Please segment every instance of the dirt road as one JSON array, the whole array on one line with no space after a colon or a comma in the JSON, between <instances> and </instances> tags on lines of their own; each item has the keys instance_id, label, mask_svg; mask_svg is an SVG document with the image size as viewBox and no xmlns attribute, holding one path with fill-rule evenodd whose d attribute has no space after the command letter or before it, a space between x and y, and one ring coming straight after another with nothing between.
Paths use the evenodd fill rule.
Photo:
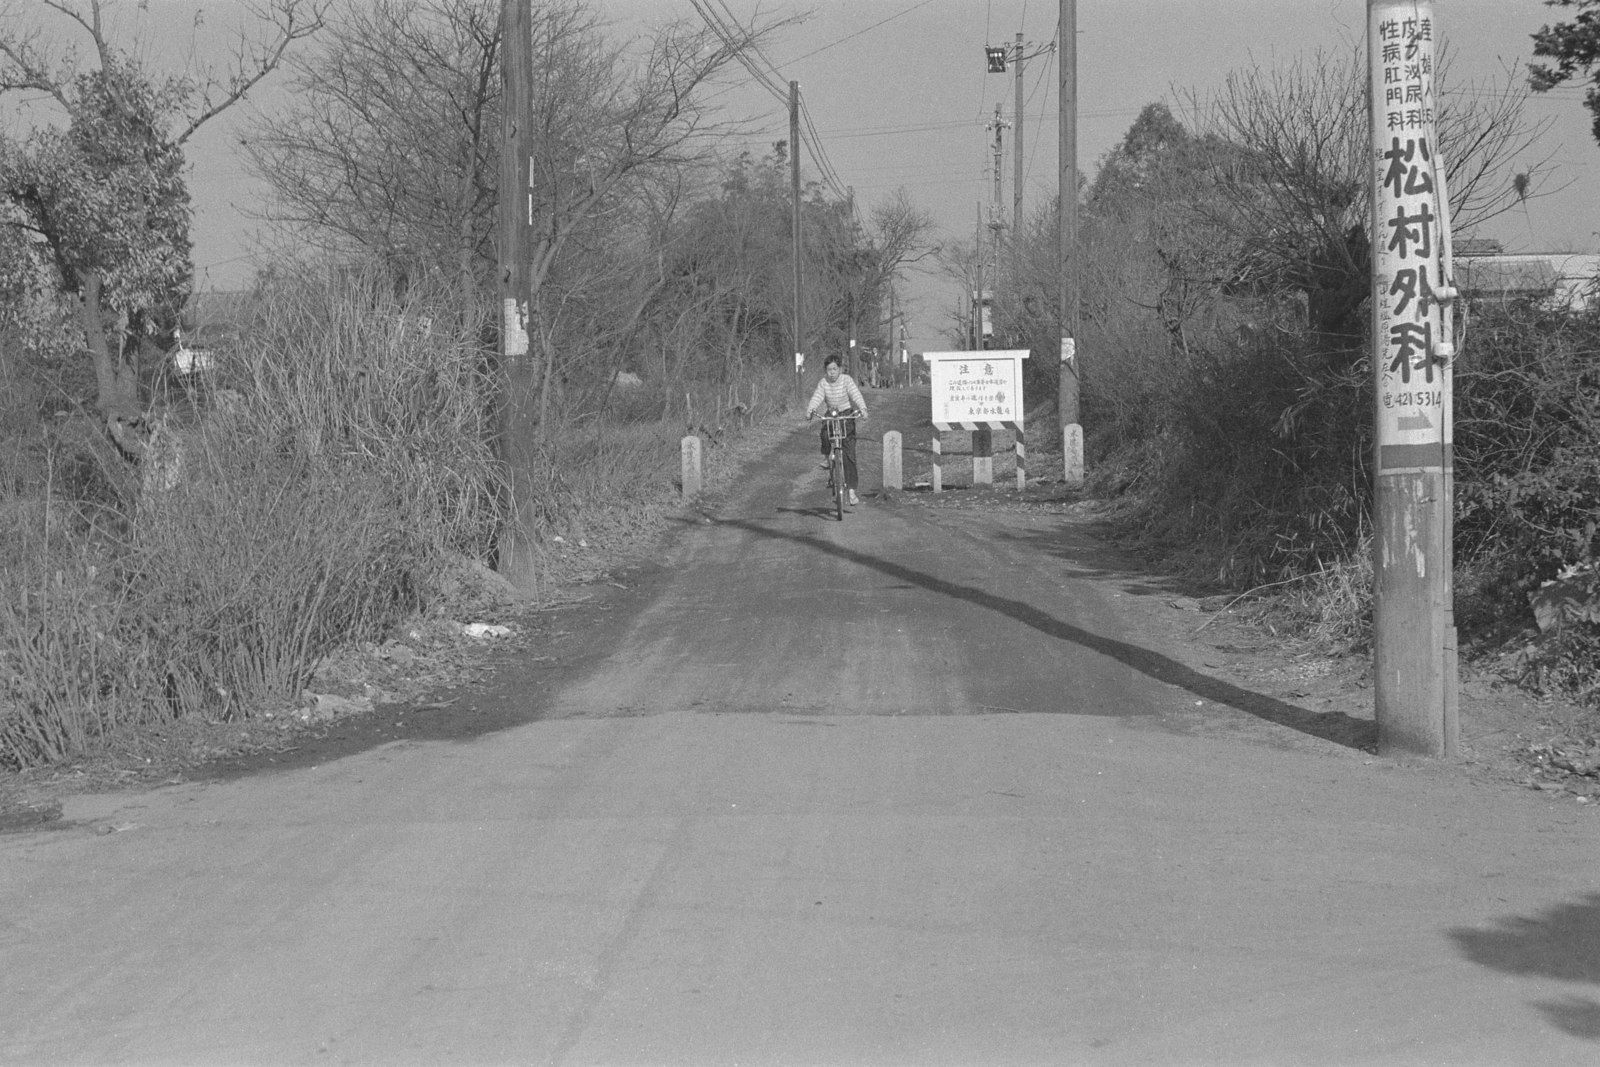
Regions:
<instances>
[{"instance_id":1,"label":"dirt road","mask_svg":"<svg viewBox=\"0 0 1600 1067\"><path fill-rule=\"evenodd\" d=\"M1379 760L1361 748L1370 724L1262 695L1159 651L1123 606L1141 581L1050 509L1008 506L1005 494L964 506L870 499L839 524L829 517L810 437L798 434L747 483L690 520L670 555L554 661L506 666L478 710L523 725L451 740L414 737L281 773L69 801L66 828L0 837L0 1063L1037 1064L1497 1064L1590 1062L1600 1055L1600 824L1584 809L1473 781L1450 767ZM915 401L879 395L875 429L913 419Z\"/></svg>"}]
</instances>

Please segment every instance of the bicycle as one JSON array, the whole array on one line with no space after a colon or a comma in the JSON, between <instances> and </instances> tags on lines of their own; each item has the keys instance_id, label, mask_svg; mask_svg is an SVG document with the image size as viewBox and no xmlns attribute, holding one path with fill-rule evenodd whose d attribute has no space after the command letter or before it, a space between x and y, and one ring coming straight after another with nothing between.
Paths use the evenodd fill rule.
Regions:
<instances>
[{"instance_id":1,"label":"bicycle","mask_svg":"<svg viewBox=\"0 0 1600 1067\"><path fill-rule=\"evenodd\" d=\"M843 521L847 491L843 467L845 443L848 437L847 425L854 422L860 416L853 409L840 412L832 411L820 416L824 421L830 444L828 468L829 472L828 488L833 498L837 521Z\"/></svg>"}]
</instances>

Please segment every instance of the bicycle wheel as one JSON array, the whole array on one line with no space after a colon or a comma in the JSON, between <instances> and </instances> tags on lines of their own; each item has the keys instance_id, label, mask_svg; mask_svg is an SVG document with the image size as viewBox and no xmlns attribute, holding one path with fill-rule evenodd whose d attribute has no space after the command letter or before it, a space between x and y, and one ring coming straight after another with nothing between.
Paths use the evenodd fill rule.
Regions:
<instances>
[{"instance_id":1,"label":"bicycle wheel","mask_svg":"<svg viewBox=\"0 0 1600 1067\"><path fill-rule=\"evenodd\" d=\"M835 507L837 520L842 522L844 515L844 506L847 490L845 486L842 455L836 450L832 458L831 483L834 494Z\"/></svg>"}]
</instances>

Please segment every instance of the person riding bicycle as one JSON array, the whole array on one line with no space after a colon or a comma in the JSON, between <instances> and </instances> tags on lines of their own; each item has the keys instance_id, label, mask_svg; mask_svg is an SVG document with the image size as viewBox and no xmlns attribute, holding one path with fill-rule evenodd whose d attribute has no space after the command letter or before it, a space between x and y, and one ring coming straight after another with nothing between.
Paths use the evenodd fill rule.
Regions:
<instances>
[{"instance_id":1,"label":"person riding bicycle","mask_svg":"<svg viewBox=\"0 0 1600 1067\"><path fill-rule=\"evenodd\" d=\"M851 376L843 373L841 356L831 354L825 360L823 377L818 383L809 403L806 414L808 421L816 416L819 409L831 414L854 409L862 422L867 418L867 408L860 389ZM856 420L845 422L846 435L843 445L843 460L845 483L849 492L849 503L853 506L860 503L857 495L858 475L855 446ZM821 452L825 459L821 466L824 470L830 465L827 459L831 452L828 427L825 423L821 431Z\"/></svg>"}]
</instances>

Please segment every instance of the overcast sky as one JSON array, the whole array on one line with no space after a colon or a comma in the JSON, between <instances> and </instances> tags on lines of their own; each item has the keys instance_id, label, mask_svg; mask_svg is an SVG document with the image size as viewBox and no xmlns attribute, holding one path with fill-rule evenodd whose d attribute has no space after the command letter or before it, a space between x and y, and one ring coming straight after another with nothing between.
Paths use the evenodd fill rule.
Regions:
<instances>
[{"instance_id":1,"label":"overcast sky","mask_svg":"<svg viewBox=\"0 0 1600 1067\"><path fill-rule=\"evenodd\" d=\"M968 240L993 195L991 123L997 102L1013 124L1014 76L985 74L983 45L1012 44L1020 31L1027 52L1041 51L1056 38L1057 0L822 0L808 4L777 0L720 0L735 16L779 18L809 10L804 22L781 31L764 53L776 82L797 80L827 163L864 209L903 186L952 239ZM1366 0L1078 0L1079 166L1089 174L1146 104L1162 98L1177 106L1185 89L1206 93L1235 68L1279 65L1317 50L1344 52L1365 40ZM1529 117L1553 122L1529 163L1548 156L1558 167L1546 189L1566 186L1495 222L1487 231L1513 251L1600 251L1600 208L1596 197L1600 158L1578 88L1534 97ZM251 269L239 207L253 196L225 127L192 144L196 266L201 285L238 285ZM1435 0L1435 18L1451 49L1456 81L1519 77L1531 53L1530 34L1562 13L1536 0ZM1046 53L1024 66L1024 209L1054 195L1057 178L1058 57ZM786 106L749 82L716 98L729 112L757 119L748 146L758 154L789 134ZM653 23L697 17L689 0L591 0L621 34L636 35ZM958 299L953 284L927 280L915 284L912 349L944 346L936 337ZM239 0L149 0L150 15L169 45L202 7L211 26L225 25ZM1014 127L1005 131L1002 205L1010 212ZM120 0L126 16L137 12L133 0Z\"/></svg>"}]
</instances>

